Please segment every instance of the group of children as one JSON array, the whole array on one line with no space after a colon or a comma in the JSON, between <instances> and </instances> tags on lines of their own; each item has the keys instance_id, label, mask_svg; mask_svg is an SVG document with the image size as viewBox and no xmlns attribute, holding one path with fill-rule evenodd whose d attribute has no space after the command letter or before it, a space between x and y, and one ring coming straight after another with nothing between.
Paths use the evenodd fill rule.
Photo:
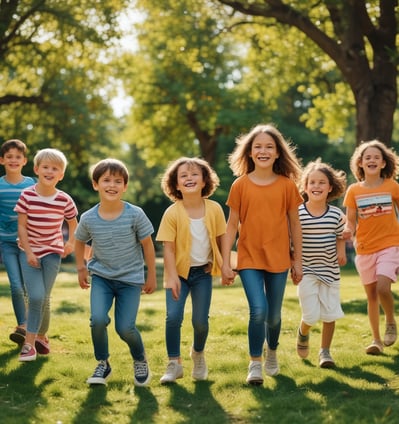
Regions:
<instances>
[{"instance_id":1,"label":"group of children","mask_svg":"<svg viewBox=\"0 0 399 424\"><path fill-rule=\"evenodd\" d=\"M396 209L399 204L399 185L395 180L399 167L398 156L378 140L363 143L356 148L350 165L357 182L346 188L346 174L317 159L302 169L293 147L273 125L256 125L249 133L238 138L228 162L236 178L231 187L226 203L229 208L227 223L221 206L209 198L219 186L219 178L207 162L198 158L181 157L167 167L160 186L172 203L163 214L156 237L163 245L164 281L166 296L165 334L168 363L160 382L167 385L184 376L180 347L182 322L187 298L191 295L193 338L190 354L193 361L192 376L195 380L207 380L208 372L204 351L208 335L213 276L221 276L222 285L230 286L239 274L249 307L248 338L250 360L246 382L253 385L263 384L263 367L266 375L273 376L279 373L277 352L281 327L281 311L288 273L296 285L302 313L296 340L297 353L302 359L309 355L309 335L312 326L322 320L322 329L319 364L323 369L335 366L330 350L336 320L343 316L340 300L340 267L346 263L345 240L354 239L356 252L355 263L367 296L368 313L373 339L365 352L377 355L396 341L397 335L391 284L396 281L399 267L399 226ZM52 148L40 150L34 158L35 179L22 176L22 169L27 160L26 147L20 140L9 140L0 147L0 163L5 167L5 175L0 178L0 232L1 252L10 283L17 326L9 338L21 347L20 362L34 361L38 354L49 354L50 295L63 257L74 251L79 283L82 289L90 289L90 325L95 357L98 363L87 384L105 384L111 374L107 329L110 309L115 303L115 331L128 345L133 361L134 385L147 386L151 377L143 342L136 323L141 293L153 293L156 288L155 252L152 237L155 229L142 209L123 200L129 178L127 167L118 160L109 158L96 163L91 170L92 187L99 194L99 203L82 214L78 223L76 206L68 194L55 187L63 177L67 162L62 152ZM345 194L346 215L330 202ZM379 329L380 306L384 309L386 329L383 341ZM62 226L67 221L69 240L63 241ZM237 262L231 260L233 249L237 252Z\"/></svg>"}]
</instances>

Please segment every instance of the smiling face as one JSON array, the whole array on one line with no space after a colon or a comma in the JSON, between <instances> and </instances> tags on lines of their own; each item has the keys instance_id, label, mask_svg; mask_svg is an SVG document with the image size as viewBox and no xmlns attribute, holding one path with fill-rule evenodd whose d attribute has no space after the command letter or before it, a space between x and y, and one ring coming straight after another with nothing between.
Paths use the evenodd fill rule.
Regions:
<instances>
[{"instance_id":1,"label":"smiling face","mask_svg":"<svg viewBox=\"0 0 399 424\"><path fill-rule=\"evenodd\" d=\"M3 165L7 174L20 174L24 165L27 163L27 159L24 155L19 149L15 148L11 148L6 152L5 152L3 157L0 157L0 164Z\"/></svg>"},{"instance_id":2,"label":"smiling face","mask_svg":"<svg viewBox=\"0 0 399 424\"><path fill-rule=\"evenodd\" d=\"M178 168L177 175L177 188L181 193L183 197L185 196L194 194L202 196L202 190L205 186L205 180L204 182L202 171L200 167L195 165L189 164L183 164Z\"/></svg>"},{"instance_id":3,"label":"smiling face","mask_svg":"<svg viewBox=\"0 0 399 424\"><path fill-rule=\"evenodd\" d=\"M381 176L381 170L385 167L386 163L384 159L381 151L376 147L368 147L363 153L362 157L360 159L359 166L363 169L365 176Z\"/></svg>"},{"instance_id":4,"label":"smiling face","mask_svg":"<svg viewBox=\"0 0 399 424\"><path fill-rule=\"evenodd\" d=\"M309 201L315 201L319 202L320 201L326 202L329 193L331 192L332 188L329 182L329 180L326 174L319 170L316 170L309 173L308 178L306 184L305 191L308 197Z\"/></svg>"},{"instance_id":5,"label":"smiling face","mask_svg":"<svg viewBox=\"0 0 399 424\"><path fill-rule=\"evenodd\" d=\"M62 163L57 163L51 160L43 159L40 164L34 167L34 171L38 178L38 183L45 189L50 189L55 187L59 181L63 179L64 175L64 171Z\"/></svg>"},{"instance_id":6,"label":"smiling face","mask_svg":"<svg viewBox=\"0 0 399 424\"><path fill-rule=\"evenodd\" d=\"M255 138L252 143L250 155L256 167L262 168L263 169L273 167L274 162L279 156L276 144L273 138L269 134L261 132Z\"/></svg>"},{"instance_id":7,"label":"smiling face","mask_svg":"<svg viewBox=\"0 0 399 424\"><path fill-rule=\"evenodd\" d=\"M93 186L94 190L98 191L101 201L112 201L119 200L126 191L127 185L123 177L120 173L110 173L110 171L106 171L100 178L99 176L98 182L93 181Z\"/></svg>"}]
</instances>

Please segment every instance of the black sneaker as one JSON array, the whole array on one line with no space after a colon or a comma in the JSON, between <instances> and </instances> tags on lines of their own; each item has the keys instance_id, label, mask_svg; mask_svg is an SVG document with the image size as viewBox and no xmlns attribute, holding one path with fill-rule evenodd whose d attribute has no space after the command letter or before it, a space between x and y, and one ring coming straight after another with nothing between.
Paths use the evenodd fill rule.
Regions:
<instances>
[{"instance_id":1,"label":"black sneaker","mask_svg":"<svg viewBox=\"0 0 399 424\"><path fill-rule=\"evenodd\" d=\"M134 384L137 386L147 386L149 383L151 379L151 375L147 361L148 360L144 360L142 361L134 361L134 366L133 364L134 372Z\"/></svg>"},{"instance_id":2,"label":"black sneaker","mask_svg":"<svg viewBox=\"0 0 399 424\"><path fill-rule=\"evenodd\" d=\"M112 370L110 365L108 361L106 360L100 360L92 376L88 378L86 382L89 384L101 384L105 385L107 380L111 375Z\"/></svg>"}]
</instances>

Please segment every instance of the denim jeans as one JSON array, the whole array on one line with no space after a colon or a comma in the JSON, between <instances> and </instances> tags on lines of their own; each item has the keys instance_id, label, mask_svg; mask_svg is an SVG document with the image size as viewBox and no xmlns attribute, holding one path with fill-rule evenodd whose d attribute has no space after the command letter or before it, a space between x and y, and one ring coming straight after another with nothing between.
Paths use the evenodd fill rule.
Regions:
<instances>
[{"instance_id":1,"label":"denim jeans","mask_svg":"<svg viewBox=\"0 0 399 424\"><path fill-rule=\"evenodd\" d=\"M48 330L50 322L50 295L58 273L60 268L61 258L59 254L52 253L40 258L40 267L33 267L27 263L26 253L22 252L21 259L21 267L28 297L27 331L36 334L46 334Z\"/></svg>"},{"instance_id":2,"label":"denim jeans","mask_svg":"<svg viewBox=\"0 0 399 424\"><path fill-rule=\"evenodd\" d=\"M212 276L204 271L204 267L191 267L189 274L187 279L180 277L181 285L180 295L178 300L173 300L171 289L166 289L166 307L167 311L166 320L166 341L168 357L173 358L180 357L181 328L184 317L184 310L187 297L191 292L192 310L192 323L194 335L193 347L196 352L203 352L208 335L209 327L209 311L211 302L212 288Z\"/></svg>"},{"instance_id":3,"label":"denim jeans","mask_svg":"<svg viewBox=\"0 0 399 424\"><path fill-rule=\"evenodd\" d=\"M109 313L115 298L115 306L114 310L115 318L115 329L120 338L127 343L131 354L134 360L140 361L145 359L145 354L144 347L140 333L136 326L136 320L140 301L142 285L131 285L101 277L97 275L92 275L90 302L91 311L90 324L95 357L98 360L106 360L109 356L108 336L107 327L111 321Z\"/></svg>"},{"instance_id":4,"label":"denim jeans","mask_svg":"<svg viewBox=\"0 0 399 424\"><path fill-rule=\"evenodd\" d=\"M249 351L251 357L261 357L265 340L271 350L277 349L281 326L281 311L283 298L285 290L288 271L277 273L273 273L262 270L248 269L244 269L239 272L248 302L249 306L249 320L248 329Z\"/></svg>"},{"instance_id":5,"label":"denim jeans","mask_svg":"<svg viewBox=\"0 0 399 424\"><path fill-rule=\"evenodd\" d=\"M16 242L1 242L1 255L7 273L11 291L11 296L13 308L17 323L18 326L26 324L26 293L20 262L20 257L22 253Z\"/></svg>"}]
</instances>

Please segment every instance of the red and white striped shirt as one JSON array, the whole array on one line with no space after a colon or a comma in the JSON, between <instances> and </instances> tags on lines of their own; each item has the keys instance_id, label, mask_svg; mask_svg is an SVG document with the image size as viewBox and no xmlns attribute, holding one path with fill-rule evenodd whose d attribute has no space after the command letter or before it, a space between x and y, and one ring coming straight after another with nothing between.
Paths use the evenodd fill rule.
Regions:
<instances>
[{"instance_id":1,"label":"red and white striped shirt","mask_svg":"<svg viewBox=\"0 0 399 424\"><path fill-rule=\"evenodd\" d=\"M45 197L38 194L35 185L22 191L19 199L14 209L18 213L27 214L27 230L29 242L33 252L39 258L51 253L56 253L62 255L64 252L64 244L62 231L62 227L64 220L70 220L76 217L78 213L75 203L69 195L63 191L59 190L52 196Z\"/></svg>"}]
</instances>

